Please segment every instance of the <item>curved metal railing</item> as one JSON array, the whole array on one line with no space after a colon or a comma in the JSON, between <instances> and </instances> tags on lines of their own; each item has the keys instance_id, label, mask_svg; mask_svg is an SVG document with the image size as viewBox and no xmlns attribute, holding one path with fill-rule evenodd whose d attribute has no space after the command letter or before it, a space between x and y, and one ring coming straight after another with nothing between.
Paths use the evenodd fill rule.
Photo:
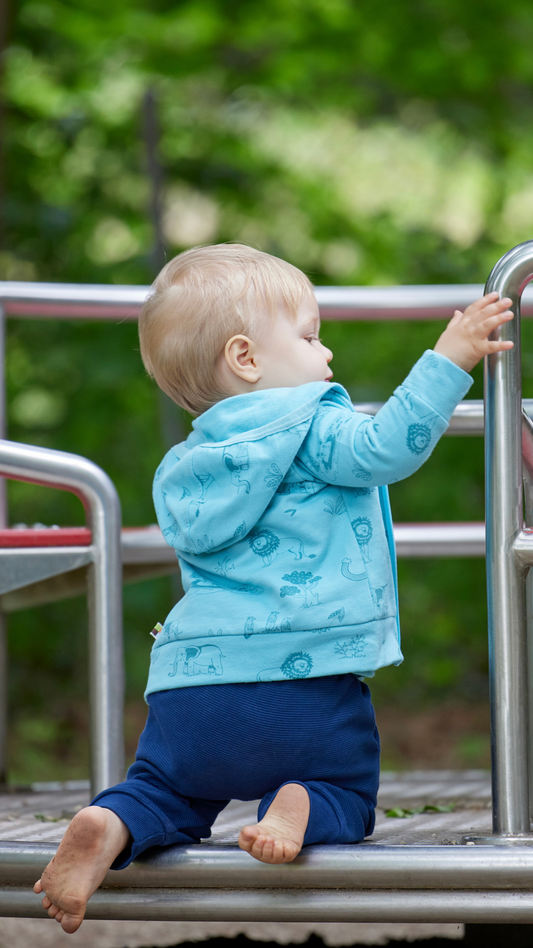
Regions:
<instances>
[{"instance_id":1,"label":"curved metal railing","mask_svg":"<svg viewBox=\"0 0 533 948\"><path fill-rule=\"evenodd\" d=\"M91 736L90 745L92 790L95 794L123 779L124 755L123 732L122 574L120 530L121 524L120 502L113 483L101 468L85 458L65 452L0 440L0 476L62 488L74 492L82 501L86 509L92 536L88 591L89 619L89 672Z\"/></svg>"},{"instance_id":2,"label":"curved metal railing","mask_svg":"<svg viewBox=\"0 0 533 948\"><path fill-rule=\"evenodd\" d=\"M487 842L522 843L532 841L530 821L528 743L528 654L525 589L527 572L533 563L533 535L524 526L522 462L521 332L521 297L526 286L533 278L533 240L512 249L499 260L489 276L485 290L511 298L515 319L499 328L498 337L514 341L514 349L493 354L486 359L485 378L486 549L492 750L493 837L473 839L477 843Z\"/></svg>"}]
</instances>

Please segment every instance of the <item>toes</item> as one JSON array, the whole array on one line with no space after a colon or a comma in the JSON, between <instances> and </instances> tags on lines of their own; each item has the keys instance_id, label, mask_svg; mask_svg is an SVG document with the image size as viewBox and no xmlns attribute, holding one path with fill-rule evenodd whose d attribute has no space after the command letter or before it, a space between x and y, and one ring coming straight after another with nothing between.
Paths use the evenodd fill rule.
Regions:
<instances>
[{"instance_id":1,"label":"toes","mask_svg":"<svg viewBox=\"0 0 533 948\"><path fill-rule=\"evenodd\" d=\"M81 917L72 916L64 913L61 923L63 930L68 934L72 934L77 931L81 924L83 920L83 916Z\"/></svg>"},{"instance_id":2,"label":"toes","mask_svg":"<svg viewBox=\"0 0 533 948\"><path fill-rule=\"evenodd\" d=\"M285 854L284 849L285 849L283 841L275 839L268 838L264 851L264 857L266 857L271 864L278 864L283 862Z\"/></svg>"},{"instance_id":3,"label":"toes","mask_svg":"<svg viewBox=\"0 0 533 948\"><path fill-rule=\"evenodd\" d=\"M258 834L258 827L253 825L249 825L242 828L240 835L243 839L252 843L256 838Z\"/></svg>"},{"instance_id":4,"label":"toes","mask_svg":"<svg viewBox=\"0 0 533 948\"><path fill-rule=\"evenodd\" d=\"M280 863L284 861L286 855L285 850L285 846L283 842L275 839L273 849L272 858L273 862Z\"/></svg>"},{"instance_id":5,"label":"toes","mask_svg":"<svg viewBox=\"0 0 533 948\"><path fill-rule=\"evenodd\" d=\"M55 906L56 905L51 904L47 911L47 913L51 918L55 918L59 911L59 907Z\"/></svg>"},{"instance_id":6,"label":"toes","mask_svg":"<svg viewBox=\"0 0 533 948\"><path fill-rule=\"evenodd\" d=\"M252 845L251 853L254 857L262 861L268 862L272 862L275 844L275 840L273 838L262 835L258 835L253 846Z\"/></svg>"},{"instance_id":7,"label":"toes","mask_svg":"<svg viewBox=\"0 0 533 948\"><path fill-rule=\"evenodd\" d=\"M47 910L52 904L51 900L45 895L43 899L42 900L42 904L43 908Z\"/></svg>"},{"instance_id":8,"label":"toes","mask_svg":"<svg viewBox=\"0 0 533 948\"><path fill-rule=\"evenodd\" d=\"M258 833L253 840L251 846L250 851L256 858L260 858L263 855L267 838L265 836Z\"/></svg>"},{"instance_id":9,"label":"toes","mask_svg":"<svg viewBox=\"0 0 533 948\"><path fill-rule=\"evenodd\" d=\"M33 890L36 894L40 894L43 890L41 879L39 879L35 884L33 888Z\"/></svg>"},{"instance_id":10,"label":"toes","mask_svg":"<svg viewBox=\"0 0 533 948\"><path fill-rule=\"evenodd\" d=\"M258 836L258 831L256 826L245 826L241 831L239 835L238 846L246 852L250 852Z\"/></svg>"},{"instance_id":11,"label":"toes","mask_svg":"<svg viewBox=\"0 0 533 948\"><path fill-rule=\"evenodd\" d=\"M276 842L273 838L269 837L264 838L264 843L262 853L263 858L271 862L273 861Z\"/></svg>"},{"instance_id":12,"label":"toes","mask_svg":"<svg viewBox=\"0 0 533 948\"><path fill-rule=\"evenodd\" d=\"M292 861L298 855L299 847L291 841L261 834L259 825L243 827L239 836L239 847L260 861L272 864L279 864Z\"/></svg>"}]
</instances>

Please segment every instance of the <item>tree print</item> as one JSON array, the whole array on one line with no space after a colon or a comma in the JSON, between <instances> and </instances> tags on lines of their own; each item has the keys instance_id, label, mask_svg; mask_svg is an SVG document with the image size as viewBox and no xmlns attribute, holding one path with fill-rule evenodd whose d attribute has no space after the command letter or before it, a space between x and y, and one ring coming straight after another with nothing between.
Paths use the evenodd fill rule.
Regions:
<instances>
[{"instance_id":1,"label":"tree print","mask_svg":"<svg viewBox=\"0 0 533 948\"><path fill-rule=\"evenodd\" d=\"M292 596L302 598L305 600L300 608L308 608L320 604L319 596L313 589L322 578L321 576L313 576L312 572L298 571L293 571L292 573L283 575L282 579L292 584L289 586L284 586L280 588L280 597Z\"/></svg>"}]
</instances>

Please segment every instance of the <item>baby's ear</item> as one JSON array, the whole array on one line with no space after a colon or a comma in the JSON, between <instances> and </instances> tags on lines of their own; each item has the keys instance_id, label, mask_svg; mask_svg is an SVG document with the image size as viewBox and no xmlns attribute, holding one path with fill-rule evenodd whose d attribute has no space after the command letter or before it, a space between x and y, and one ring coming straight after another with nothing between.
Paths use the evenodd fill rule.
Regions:
<instances>
[{"instance_id":1,"label":"baby's ear","mask_svg":"<svg viewBox=\"0 0 533 948\"><path fill-rule=\"evenodd\" d=\"M244 335L236 335L229 339L225 346L224 355L227 365L234 375L246 382L253 384L259 380L261 376L257 360L257 351L254 342Z\"/></svg>"}]
</instances>

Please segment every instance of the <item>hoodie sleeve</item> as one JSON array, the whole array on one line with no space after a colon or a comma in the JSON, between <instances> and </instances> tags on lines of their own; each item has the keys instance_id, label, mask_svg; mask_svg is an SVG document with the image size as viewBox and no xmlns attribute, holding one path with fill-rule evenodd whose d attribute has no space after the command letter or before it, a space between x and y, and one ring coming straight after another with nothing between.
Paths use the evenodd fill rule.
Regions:
<instances>
[{"instance_id":1,"label":"hoodie sleeve","mask_svg":"<svg viewBox=\"0 0 533 948\"><path fill-rule=\"evenodd\" d=\"M427 349L407 377L374 417L355 411L350 403L342 407L327 401L327 396L322 402L299 453L300 460L318 478L330 484L367 487L387 485L409 476L425 462L447 427L456 406L469 389L473 381L469 375L445 357Z\"/></svg>"}]
</instances>

